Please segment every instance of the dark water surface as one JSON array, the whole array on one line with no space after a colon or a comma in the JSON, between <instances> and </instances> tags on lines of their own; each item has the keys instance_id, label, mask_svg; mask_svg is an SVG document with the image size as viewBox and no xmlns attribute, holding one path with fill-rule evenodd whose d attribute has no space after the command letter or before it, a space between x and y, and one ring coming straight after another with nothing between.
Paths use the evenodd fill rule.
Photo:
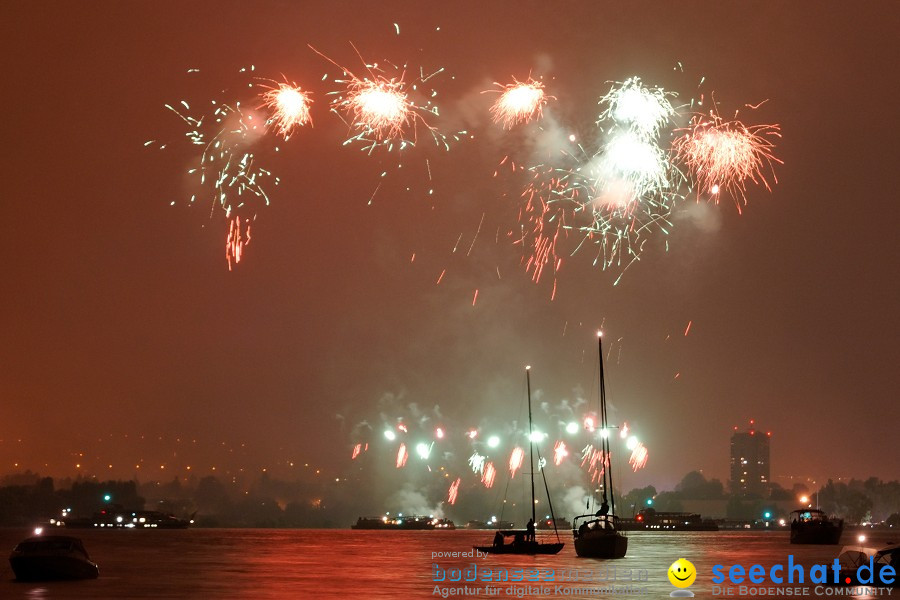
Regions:
<instances>
[{"instance_id":1,"label":"dark water surface","mask_svg":"<svg viewBox=\"0 0 900 600\"><path fill-rule=\"evenodd\" d=\"M17 583L6 557L15 544L31 534L28 530L0 530L0 551L4 552L0 569L0 598L59 599L199 598L222 599L313 598L345 598L349 600L388 598L439 598L442 590L454 598L664 598L675 590L665 574L670 564L681 556L692 562L699 573L691 589L698 597L726 597L783 598L774 587L798 589L807 586L809 597L847 597L815 593L816 585L809 582L808 568L815 564L831 564L842 546L790 546L787 532L743 531L679 533L632 532L627 557L616 562L577 558L569 535L560 534L566 545L559 555L547 557L503 556L446 558L432 553L469 552L474 544L490 544L491 531L453 531L389 532L338 530L281 530L203 529L166 531L80 530L69 532L82 540L100 569L100 578L89 582ZM767 569L776 563L786 564L788 555L807 567L806 584L760 584L769 590L754 593L726 583L714 596L711 567L760 564ZM555 581L486 583L481 579L485 568L507 568L512 577L517 569L539 569L543 578L553 568ZM435 565L444 570L465 568L477 564L478 582L434 581ZM870 533L867 545L880 546L889 540L900 541L897 534ZM610 593L608 587L629 585L636 594ZM578 574L579 582L560 582L561 573ZM845 532L842 544L854 544L856 534ZM900 591L896 590L874 597L900 597ZM499 588L499 594L487 594Z\"/></svg>"}]
</instances>

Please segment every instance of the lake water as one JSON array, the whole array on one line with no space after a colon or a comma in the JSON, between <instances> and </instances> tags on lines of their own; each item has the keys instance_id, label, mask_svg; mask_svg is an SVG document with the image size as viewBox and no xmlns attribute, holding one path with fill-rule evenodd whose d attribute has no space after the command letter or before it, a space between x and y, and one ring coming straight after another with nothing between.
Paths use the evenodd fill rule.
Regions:
<instances>
[{"instance_id":1,"label":"lake water","mask_svg":"<svg viewBox=\"0 0 900 600\"><path fill-rule=\"evenodd\" d=\"M808 597L832 597L809 582L809 566L832 563L841 546L790 546L787 532L741 531L668 533L630 532L627 558L610 562L576 557L569 532L559 534L566 545L557 557L502 556L445 558L434 553L469 552L474 544L490 544L493 532L464 530L450 531L394 532L338 530L284 530L198 529L167 531L99 530L74 530L69 533L81 538L100 569L100 579L88 581L41 583L17 583L6 558L13 545L31 534L24 530L0 530L0 549L5 553L0 570L0 598L54 599L207 598L213 599L342 598L353 600L388 598L438 598L434 591L457 592L452 598L662 598L675 590L665 575L670 564L681 556L690 560L699 574L691 589L698 597L782 598L788 588L796 594L807 586ZM806 566L806 584L766 584L769 590L755 593L727 583L727 568L733 564L770 566L785 563L791 553L795 562ZM512 578L517 569L538 570L539 582L483 582L484 569L506 568ZM477 582L435 581L436 573L469 567L477 564ZM882 532L869 533L870 546L882 545L889 540L900 541L900 536ZM712 567L725 564L726 581L715 591L712 582ZM900 591L865 594L856 597L899 597ZM855 543L856 533L845 532L843 544ZM579 577L577 582L559 581L563 573ZM549 568L554 570L554 581L546 581ZM609 593L611 585L618 586L621 593ZM622 594L623 585L635 593Z\"/></svg>"}]
</instances>

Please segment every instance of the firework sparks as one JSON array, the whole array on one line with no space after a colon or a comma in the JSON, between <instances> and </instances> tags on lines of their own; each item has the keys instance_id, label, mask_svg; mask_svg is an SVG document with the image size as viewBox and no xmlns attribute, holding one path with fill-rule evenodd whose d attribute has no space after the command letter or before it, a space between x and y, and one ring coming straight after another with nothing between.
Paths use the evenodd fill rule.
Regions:
<instances>
[{"instance_id":1,"label":"firework sparks","mask_svg":"<svg viewBox=\"0 0 900 600\"><path fill-rule=\"evenodd\" d=\"M426 460L429 458L433 444L431 445L424 443L420 443L416 445L416 452L422 460Z\"/></svg>"},{"instance_id":2,"label":"firework sparks","mask_svg":"<svg viewBox=\"0 0 900 600\"><path fill-rule=\"evenodd\" d=\"M706 193L717 202L722 190L746 204L746 183L761 184L771 191L766 172L770 174L773 182L777 182L773 167L774 163L783 164L773 153L774 145L773 138L780 137L780 127L776 125L764 125L748 126L739 121L725 121L713 111L708 115L695 115L689 127L682 130L683 134L674 140L673 147L676 159L687 167L697 185L698 193Z\"/></svg>"},{"instance_id":3,"label":"firework sparks","mask_svg":"<svg viewBox=\"0 0 900 600\"><path fill-rule=\"evenodd\" d=\"M310 106L311 102L310 93L303 91L297 84L280 83L277 88L273 88L261 94L264 104L271 112L270 123L275 125L286 141L295 128L311 123Z\"/></svg>"},{"instance_id":4,"label":"firework sparks","mask_svg":"<svg viewBox=\"0 0 900 600\"><path fill-rule=\"evenodd\" d=\"M514 477L516 472L522 467L524 459L524 451L521 447L517 447L512 450L509 461L509 469L512 477Z\"/></svg>"},{"instance_id":5,"label":"firework sparks","mask_svg":"<svg viewBox=\"0 0 900 600\"><path fill-rule=\"evenodd\" d=\"M454 505L457 499L459 487L461 482L461 478L457 478L450 486L448 492L448 504Z\"/></svg>"},{"instance_id":6,"label":"firework sparks","mask_svg":"<svg viewBox=\"0 0 900 600\"><path fill-rule=\"evenodd\" d=\"M269 205L269 196L263 187L269 182L279 185L279 178L260 165L256 151L266 132L266 122L263 115L254 110L243 107L241 103L230 98L218 97L199 104L207 109L199 109L184 100L174 104L166 104L165 108L175 114L186 126L185 138L190 145L198 147L199 156L187 173L197 191L191 195L189 203L193 205L197 199L210 198L210 217L219 209L223 210L225 218L230 220L226 242L226 259L230 270L238 263L249 240L249 224L255 217L256 204ZM251 67L239 70L247 75L255 69ZM239 213L247 215L238 221L234 217ZM159 144L160 149L165 148L168 144ZM264 146L259 151L271 149ZM247 84L252 88L255 84L251 82Z\"/></svg>"},{"instance_id":7,"label":"firework sparks","mask_svg":"<svg viewBox=\"0 0 900 600\"><path fill-rule=\"evenodd\" d=\"M375 80L350 80L347 97L338 104L351 113L353 125L374 136L376 140L398 137L412 118L412 105L403 89L403 82L379 78Z\"/></svg>"},{"instance_id":8,"label":"firework sparks","mask_svg":"<svg viewBox=\"0 0 900 600\"><path fill-rule=\"evenodd\" d=\"M396 468L400 469L406 465L408 458L408 454L406 446L404 443L401 443L397 453L396 464Z\"/></svg>"},{"instance_id":9,"label":"firework sparks","mask_svg":"<svg viewBox=\"0 0 900 600\"><path fill-rule=\"evenodd\" d=\"M661 127L676 114L669 98L675 95L658 87L648 87L643 85L639 77L632 77L624 82L615 84L605 96L601 98L600 104L607 106L600 116L601 120L610 119L627 127L640 136L647 138L656 138Z\"/></svg>"},{"instance_id":10,"label":"firework sparks","mask_svg":"<svg viewBox=\"0 0 900 600\"><path fill-rule=\"evenodd\" d=\"M183 120L188 126L187 137L193 145L203 146L198 167L189 169L188 174L198 179L201 187L212 186L214 199L229 217L235 209L245 205L248 197L257 197L269 205L269 199L262 186L263 181L271 176L271 172L258 166L255 155L250 149L264 133L264 122L255 112L243 109L238 101L232 105L212 101L212 105L216 107L212 114L196 117L186 114L170 105L164 105ZM188 107L187 102L182 102L183 106ZM191 198L192 204L196 195Z\"/></svg>"},{"instance_id":11,"label":"firework sparks","mask_svg":"<svg viewBox=\"0 0 900 600\"><path fill-rule=\"evenodd\" d=\"M599 481L603 474L604 470L608 463L608 456L606 456L602 449L595 448L592 444L588 444L582 451L582 456L581 467L586 467L591 477L591 481Z\"/></svg>"},{"instance_id":12,"label":"firework sparks","mask_svg":"<svg viewBox=\"0 0 900 600\"><path fill-rule=\"evenodd\" d=\"M527 81L521 82L514 79L514 83L505 85L494 82L502 90L500 96L492 106L490 110L494 123L501 123L505 129L511 129L514 125L538 119L542 116L543 107L547 104L549 97L544 93L544 84L529 77Z\"/></svg>"},{"instance_id":13,"label":"firework sparks","mask_svg":"<svg viewBox=\"0 0 900 600\"><path fill-rule=\"evenodd\" d=\"M562 462L569 454L566 446L565 442L560 440L555 443L554 449L554 465L559 466Z\"/></svg>"},{"instance_id":14,"label":"firework sparks","mask_svg":"<svg viewBox=\"0 0 900 600\"><path fill-rule=\"evenodd\" d=\"M484 467L484 470L482 476L482 482L486 488L490 489L493 485L496 477L496 470L492 462L488 462Z\"/></svg>"},{"instance_id":15,"label":"firework sparks","mask_svg":"<svg viewBox=\"0 0 900 600\"><path fill-rule=\"evenodd\" d=\"M592 164L594 183L589 195L593 198L595 211L602 208L613 209L626 209L643 197L657 193L669 185L668 175L669 165L665 153L654 143L630 131L628 132L616 132L607 143L599 160Z\"/></svg>"},{"instance_id":16,"label":"firework sparks","mask_svg":"<svg viewBox=\"0 0 900 600\"><path fill-rule=\"evenodd\" d=\"M473 472L479 474L483 474L485 467L485 463L486 457L476 452L469 457L468 462Z\"/></svg>"},{"instance_id":17,"label":"firework sparks","mask_svg":"<svg viewBox=\"0 0 900 600\"><path fill-rule=\"evenodd\" d=\"M645 86L636 77L615 85L599 102L603 107L596 129L583 145L574 134L568 137L573 146L562 150L552 164L541 164L529 168L533 178L523 194L525 201L519 220L523 223L521 244L532 252L525 265L537 283L545 266L551 266L557 273L562 263L560 244L573 232L576 245L568 254L573 254L587 244L599 247L594 263L605 269L616 266L625 270L638 258L653 231L667 233L671 225L669 218L673 205L681 195L681 183L686 180L658 143L659 132L675 113L669 98L675 93Z\"/></svg>"},{"instance_id":18,"label":"firework sparks","mask_svg":"<svg viewBox=\"0 0 900 600\"><path fill-rule=\"evenodd\" d=\"M361 452L362 450L362 445L358 443L354 447L352 453L351 460L353 460L357 458Z\"/></svg>"},{"instance_id":19,"label":"firework sparks","mask_svg":"<svg viewBox=\"0 0 900 600\"><path fill-rule=\"evenodd\" d=\"M632 451L629 461L633 471L635 472L642 468L646 465L648 458L648 450L642 443L638 442Z\"/></svg>"},{"instance_id":20,"label":"firework sparks","mask_svg":"<svg viewBox=\"0 0 900 600\"><path fill-rule=\"evenodd\" d=\"M389 151L416 145L420 126L428 130L437 145L449 150L451 141L458 141L466 132L462 131L451 134L441 133L427 121L432 117L437 117L440 112L434 100L437 95L436 89L426 90L426 83L444 71L443 67L429 74L420 68L418 77L409 77L405 65L398 67L387 61L382 65L364 63L369 76L359 77L351 71L310 46L312 50L343 71L343 78L334 81L345 86L343 90L332 91L331 109L343 119L355 133L343 143L363 142L363 151L371 153L379 146ZM393 69L392 76L384 69Z\"/></svg>"},{"instance_id":21,"label":"firework sparks","mask_svg":"<svg viewBox=\"0 0 900 600\"><path fill-rule=\"evenodd\" d=\"M249 220L244 219L243 234L240 217L235 217L230 221L228 234L226 240L225 253L229 271L232 271L232 263L237 264L241 261L244 247L250 243L250 224Z\"/></svg>"}]
</instances>

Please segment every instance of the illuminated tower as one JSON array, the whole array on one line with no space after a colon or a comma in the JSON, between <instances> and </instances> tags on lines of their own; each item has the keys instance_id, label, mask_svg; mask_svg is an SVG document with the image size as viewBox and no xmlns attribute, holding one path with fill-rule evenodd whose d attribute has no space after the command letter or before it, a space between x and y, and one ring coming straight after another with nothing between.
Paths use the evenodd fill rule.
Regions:
<instances>
[{"instance_id":1,"label":"illuminated tower","mask_svg":"<svg viewBox=\"0 0 900 600\"><path fill-rule=\"evenodd\" d=\"M732 494L740 496L754 496L766 497L769 491L770 471L769 457L770 458L769 440L771 432L764 433L754 430L754 421L750 420L750 429L744 432L738 432L735 426L731 440L730 462L731 470L730 487Z\"/></svg>"}]
</instances>

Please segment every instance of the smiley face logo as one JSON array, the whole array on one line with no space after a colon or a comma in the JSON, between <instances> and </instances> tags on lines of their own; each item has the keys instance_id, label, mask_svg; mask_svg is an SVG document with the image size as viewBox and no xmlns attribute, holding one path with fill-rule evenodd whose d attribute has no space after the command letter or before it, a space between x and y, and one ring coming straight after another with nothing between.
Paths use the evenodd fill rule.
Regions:
<instances>
[{"instance_id":1,"label":"smiley face logo","mask_svg":"<svg viewBox=\"0 0 900 600\"><path fill-rule=\"evenodd\" d=\"M692 563L683 558L680 558L671 564L668 570L668 577L672 585L678 588L687 588L695 582L697 571Z\"/></svg>"}]
</instances>

